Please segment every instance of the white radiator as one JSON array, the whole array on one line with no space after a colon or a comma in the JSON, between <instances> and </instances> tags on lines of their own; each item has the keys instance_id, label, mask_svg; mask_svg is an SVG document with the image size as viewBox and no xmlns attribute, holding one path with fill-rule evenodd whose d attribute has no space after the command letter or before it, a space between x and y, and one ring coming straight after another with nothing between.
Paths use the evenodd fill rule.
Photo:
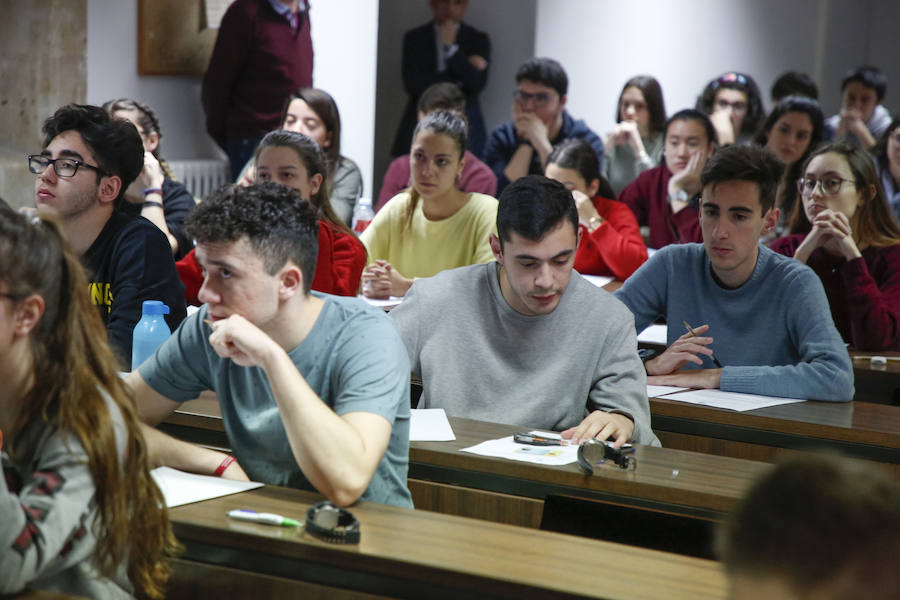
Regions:
<instances>
[{"instance_id":1,"label":"white radiator","mask_svg":"<svg viewBox=\"0 0 900 600\"><path fill-rule=\"evenodd\" d=\"M221 185L230 182L230 171L227 161L209 159L207 160L175 160L168 163L177 179L184 184L193 196L201 201L213 190Z\"/></svg>"}]
</instances>

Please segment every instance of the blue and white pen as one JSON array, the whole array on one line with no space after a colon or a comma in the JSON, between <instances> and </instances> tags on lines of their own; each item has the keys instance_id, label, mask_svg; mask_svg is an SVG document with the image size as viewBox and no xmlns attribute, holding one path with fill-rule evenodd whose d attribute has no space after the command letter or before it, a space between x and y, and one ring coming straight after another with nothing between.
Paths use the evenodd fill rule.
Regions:
<instances>
[{"instance_id":1,"label":"blue and white pen","mask_svg":"<svg viewBox=\"0 0 900 600\"><path fill-rule=\"evenodd\" d=\"M287 518L277 514L271 513L263 513L255 511L242 509L228 511L227 516L234 519L247 521L264 524L287 527L300 527L300 522L296 520Z\"/></svg>"}]
</instances>

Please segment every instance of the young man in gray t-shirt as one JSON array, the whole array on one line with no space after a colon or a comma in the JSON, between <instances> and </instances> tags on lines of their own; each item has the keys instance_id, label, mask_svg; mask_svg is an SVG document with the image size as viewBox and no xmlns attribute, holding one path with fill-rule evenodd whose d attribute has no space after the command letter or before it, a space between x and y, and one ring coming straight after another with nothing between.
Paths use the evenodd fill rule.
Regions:
<instances>
[{"instance_id":1,"label":"young man in gray t-shirt","mask_svg":"<svg viewBox=\"0 0 900 600\"><path fill-rule=\"evenodd\" d=\"M188 219L188 231L197 242L196 256L206 275L199 296L206 305L193 315L127 380L134 393L141 418L150 425L158 424L184 400L192 399L205 389L212 389L218 396L226 431L238 462L230 463L223 453L180 442L146 426L145 433L155 462L192 472L298 487L311 486L336 503L345 506L361 499L403 506L413 506L406 485L409 436L409 367L402 342L387 317L362 301L309 292L318 251L318 227L315 209L286 187L270 183L243 188L235 185L220 189L198 206Z\"/></svg>"}]
</instances>

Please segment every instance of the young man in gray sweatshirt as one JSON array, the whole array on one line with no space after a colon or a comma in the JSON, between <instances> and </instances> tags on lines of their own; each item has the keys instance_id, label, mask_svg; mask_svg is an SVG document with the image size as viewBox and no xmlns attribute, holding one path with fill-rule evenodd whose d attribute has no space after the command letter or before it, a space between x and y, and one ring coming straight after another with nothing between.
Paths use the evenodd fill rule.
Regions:
<instances>
[{"instance_id":1,"label":"young man in gray sweatshirt","mask_svg":"<svg viewBox=\"0 0 900 600\"><path fill-rule=\"evenodd\" d=\"M579 440L593 438L612 439L618 446L630 440L644 444L660 445L651 429L644 368L638 354L632 314L618 300L572 271L580 234L573 196L561 184L541 176L526 176L509 185L500 196L497 220L498 235L489 239L497 262L454 269L414 282L403 303L390 313L408 351L413 374L422 376L424 388L419 408L444 408L448 415L564 432L562 436Z\"/></svg>"}]
</instances>

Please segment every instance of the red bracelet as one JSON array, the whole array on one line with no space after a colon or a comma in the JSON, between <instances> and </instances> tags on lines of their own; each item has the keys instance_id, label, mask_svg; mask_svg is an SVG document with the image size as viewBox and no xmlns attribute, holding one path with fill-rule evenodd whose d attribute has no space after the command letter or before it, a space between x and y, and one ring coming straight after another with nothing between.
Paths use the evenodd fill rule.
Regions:
<instances>
[{"instance_id":1,"label":"red bracelet","mask_svg":"<svg viewBox=\"0 0 900 600\"><path fill-rule=\"evenodd\" d=\"M228 455L220 464L216 469L213 474L213 475L217 477L221 477L225 470L237 459L232 455Z\"/></svg>"}]
</instances>

